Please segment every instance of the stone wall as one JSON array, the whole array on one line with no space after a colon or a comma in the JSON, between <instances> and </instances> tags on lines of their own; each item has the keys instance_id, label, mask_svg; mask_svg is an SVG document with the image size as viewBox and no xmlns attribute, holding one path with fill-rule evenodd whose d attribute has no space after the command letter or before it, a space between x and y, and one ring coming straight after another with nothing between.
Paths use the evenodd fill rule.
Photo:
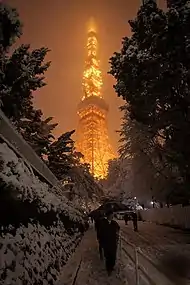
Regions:
<instances>
[{"instance_id":1,"label":"stone wall","mask_svg":"<svg viewBox=\"0 0 190 285\"><path fill-rule=\"evenodd\" d=\"M16 229L16 233L6 233L0 237L0 285L41 285L54 284L60 275L63 267L81 239L81 233L76 231L73 235L69 235L65 230L63 224L52 226L47 228L39 224L32 224L30 223L26 226L21 226Z\"/></svg>"},{"instance_id":2,"label":"stone wall","mask_svg":"<svg viewBox=\"0 0 190 285\"><path fill-rule=\"evenodd\" d=\"M59 277L63 267L81 239L85 230L85 222L83 214L70 203L63 195L62 191L56 191L48 184L41 181L39 177L35 175L30 166L25 163L6 143L0 143L0 285L39 285L54 284Z\"/></svg>"}]
</instances>

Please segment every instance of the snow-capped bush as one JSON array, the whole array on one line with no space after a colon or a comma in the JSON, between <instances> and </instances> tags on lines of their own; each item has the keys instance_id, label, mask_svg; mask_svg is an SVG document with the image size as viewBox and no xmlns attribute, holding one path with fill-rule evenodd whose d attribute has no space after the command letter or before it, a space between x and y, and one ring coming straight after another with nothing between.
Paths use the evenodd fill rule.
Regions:
<instances>
[{"instance_id":1,"label":"snow-capped bush","mask_svg":"<svg viewBox=\"0 0 190 285\"><path fill-rule=\"evenodd\" d=\"M1 226L0 231L0 284L9 284L13 285L26 284L39 284L37 285L54 284L59 275L62 267L66 262L71 253L73 252L85 229L84 218L79 210L74 209L71 203L63 196L59 190L52 189L49 185L40 181L40 180L34 173L30 166L15 154L5 143L0 143L0 222Z\"/></svg>"},{"instance_id":2,"label":"snow-capped bush","mask_svg":"<svg viewBox=\"0 0 190 285\"><path fill-rule=\"evenodd\" d=\"M72 237L68 235L64 229L64 225L60 223L60 225L52 226L48 229L39 224L34 225L29 223L27 227L21 226L18 228L15 235L9 234L2 235L0 238L0 284L8 285L39 284L54 284L63 266L66 262L70 255L74 250L80 240L80 233L75 233Z\"/></svg>"}]
</instances>

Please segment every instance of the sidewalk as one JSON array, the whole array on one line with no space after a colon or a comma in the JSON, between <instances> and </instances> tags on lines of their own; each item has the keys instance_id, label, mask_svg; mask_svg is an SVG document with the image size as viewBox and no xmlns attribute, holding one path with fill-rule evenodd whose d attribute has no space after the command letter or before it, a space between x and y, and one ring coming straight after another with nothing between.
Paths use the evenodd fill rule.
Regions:
<instances>
[{"instance_id":1,"label":"sidewalk","mask_svg":"<svg viewBox=\"0 0 190 285\"><path fill-rule=\"evenodd\" d=\"M135 279L135 266L134 261L129 258L129 255L134 255L134 250L128 247L124 240L119 247L116 267L112 275L108 278L104 263L99 259L98 246L96 239L96 234L93 228L90 228L88 232L86 232L80 244L73 255L68 262L66 266L64 266L62 275L59 282L55 285L73 285L73 281L80 263L80 269L78 272L74 285L132 285L136 284ZM159 226L146 224L140 224L140 230L138 233L133 231L132 225L127 227L121 223L121 233L126 239L134 244L143 251L146 258L142 256L138 256L140 267L145 269L146 273L152 277L156 284L160 284L161 280L160 273L155 266L151 264L149 260L147 261L147 257L151 257L151 252L155 263L157 259L157 252L162 253L162 250L166 250L169 242L172 246L179 246L181 250L179 241L184 242L188 241L188 237L184 237L181 233L167 228ZM139 270L139 285L145 285L152 284L152 282L148 281L146 276ZM174 240L170 240L172 236ZM154 275L158 273L158 276Z\"/></svg>"},{"instance_id":2,"label":"sidewalk","mask_svg":"<svg viewBox=\"0 0 190 285\"><path fill-rule=\"evenodd\" d=\"M119 251L118 256L117 264L115 270L112 275L113 276L108 277L105 268L104 262L99 259L98 249L97 244L95 231L91 228L85 235L81 243L67 264L63 269L63 273L57 285L72 285L73 280L78 266L82 257L81 267L78 273L75 285L128 285L127 278L125 271L125 266L121 260Z\"/></svg>"}]
</instances>

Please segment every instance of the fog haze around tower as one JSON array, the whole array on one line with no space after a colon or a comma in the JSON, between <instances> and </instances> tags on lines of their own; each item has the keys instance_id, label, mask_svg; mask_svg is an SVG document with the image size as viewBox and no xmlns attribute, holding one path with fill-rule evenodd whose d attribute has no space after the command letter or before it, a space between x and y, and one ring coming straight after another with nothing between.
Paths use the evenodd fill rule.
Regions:
<instances>
[{"instance_id":1,"label":"fog haze around tower","mask_svg":"<svg viewBox=\"0 0 190 285\"><path fill-rule=\"evenodd\" d=\"M114 52L120 49L122 36L130 36L130 28L127 21L134 18L140 4L141 0L99 0L95 1L77 0L57 0L53 1L47 0L35 0L31 1L27 0L4 0L9 4L17 8L24 25L23 31L23 35L17 44L23 43L30 44L32 48L37 48L43 46L48 47L51 51L46 59L53 61L46 75L47 86L36 92L35 97L35 105L43 110L45 116L53 116L59 125L55 132L57 136L66 131L77 128L77 105L83 94L82 87L82 76L84 67L86 38L86 24L91 16L94 17L98 27L98 40L101 47L99 57L101 63L100 66L103 77L103 85L102 90L105 100L109 103L108 126L110 133L110 138L116 150L118 137L115 131L119 129L120 125L120 114L118 107L122 101L116 96L112 87L114 82L111 76L107 74L109 67L108 61ZM163 7L164 0L156 1Z\"/></svg>"}]
</instances>

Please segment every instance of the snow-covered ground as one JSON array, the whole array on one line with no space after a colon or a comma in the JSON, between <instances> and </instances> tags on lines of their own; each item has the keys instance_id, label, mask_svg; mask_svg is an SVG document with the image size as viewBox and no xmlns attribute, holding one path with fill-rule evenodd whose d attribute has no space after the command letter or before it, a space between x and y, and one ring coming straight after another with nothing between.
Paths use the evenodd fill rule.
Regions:
<instances>
[{"instance_id":1,"label":"snow-covered ground","mask_svg":"<svg viewBox=\"0 0 190 285\"><path fill-rule=\"evenodd\" d=\"M59 189L53 189L48 185L40 180L34 173L30 166L20 158L4 143L0 145L0 221L1 225L0 232L0 285L32 285L36 284L41 285L54 284L60 274L63 266L80 241L83 230L84 221L81 212L73 207L73 206L63 195Z\"/></svg>"},{"instance_id":2,"label":"snow-covered ground","mask_svg":"<svg viewBox=\"0 0 190 285\"><path fill-rule=\"evenodd\" d=\"M190 232L186 232L181 230L172 229L172 228L154 224L154 223L139 222L139 232L134 232L132 224L130 221L127 227L122 220L120 223L123 234L127 240L137 246L158 268L171 279L175 279L179 276L178 270L181 265L182 264L184 271L186 267L190 267L190 258L189 260L190 252ZM190 279L189 268L186 272L182 272L181 274L185 276L185 284L189 284Z\"/></svg>"},{"instance_id":3,"label":"snow-covered ground","mask_svg":"<svg viewBox=\"0 0 190 285\"><path fill-rule=\"evenodd\" d=\"M78 259L82 258L82 262L76 281L75 285L82 285L80 284L89 285L98 285L102 284L106 285L108 284L123 285L128 284L124 272L120 257L119 257L115 272L114 272L113 276L109 277L107 275L104 264L99 258L96 237L95 232L92 227L85 235L80 247L76 252L74 259ZM60 279L59 285L67 285L65 278L65 273L64 268L61 281ZM73 268L73 264L71 262L70 270L71 272L76 271L76 268ZM68 267L66 270L69 271Z\"/></svg>"},{"instance_id":4,"label":"snow-covered ground","mask_svg":"<svg viewBox=\"0 0 190 285\"><path fill-rule=\"evenodd\" d=\"M80 284L89 285L101 285L99 284L108 285L135 285L135 269L134 264L125 253L119 245L119 249L118 247L117 261L115 269L112 275L109 278L106 271L104 262L100 260L98 250L98 246L96 238L96 234L92 226L91 228L85 235L79 247L74 254L71 261L69 261L67 265L63 270L61 279L57 285L68 285L72 284L73 279L76 274L77 268L80 263L80 258L82 261L77 276L75 285L82 285ZM140 275L140 285L148 285L147 281ZM79 261L74 264L73 260ZM72 277L69 280L68 276Z\"/></svg>"},{"instance_id":5,"label":"snow-covered ground","mask_svg":"<svg viewBox=\"0 0 190 285\"><path fill-rule=\"evenodd\" d=\"M124 222L120 221L121 228L127 240L132 243L139 247L142 251L154 261L156 262L169 250L184 252L184 254L189 255L190 253L190 233L168 227L157 225L153 223L143 222L139 222L138 225L139 231L134 233L132 223L129 222L129 224L127 227Z\"/></svg>"},{"instance_id":6,"label":"snow-covered ground","mask_svg":"<svg viewBox=\"0 0 190 285\"><path fill-rule=\"evenodd\" d=\"M98 248L95 231L92 226L91 228L85 235L82 242L73 256L72 260L78 261L74 263L69 261L67 265L63 270L61 279L57 285L71 285L73 280L81 260L82 260L77 277L75 285L85 284L86 285L97 285L101 284L108 285L136 285L136 276L135 265L126 252L128 249L124 241L118 249L118 254L116 267L111 277L108 277L106 272L104 263L99 259ZM159 284L189 284L187 280L183 281L178 279L175 274L175 283L169 281L170 278L160 265L161 260L159 256L163 256L173 246L172 250L181 250L183 244L187 257L189 253L189 235L186 233L165 227L152 224L144 223L139 223L139 233L134 232L131 223L128 227L122 222L120 222L121 232L125 239L137 246L145 254L145 258L147 257L154 262L149 264L154 267L155 263L155 269L153 273L149 275L150 279L139 270L139 285ZM147 269L147 264L143 263L143 258L139 259L139 263L141 268ZM151 276L155 276L154 283L150 282ZM162 280L166 280L166 283L162 283ZM68 279L68 275L73 278ZM166 279L162 279L163 276Z\"/></svg>"}]
</instances>

